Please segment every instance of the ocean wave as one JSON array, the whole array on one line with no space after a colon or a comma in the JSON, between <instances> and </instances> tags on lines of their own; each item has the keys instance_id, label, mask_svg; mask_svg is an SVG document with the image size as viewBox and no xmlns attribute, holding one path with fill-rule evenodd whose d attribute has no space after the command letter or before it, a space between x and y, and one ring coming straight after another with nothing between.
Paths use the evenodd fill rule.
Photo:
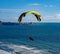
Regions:
<instances>
[{"instance_id":1,"label":"ocean wave","mask_svg":"<svg viewBox=\"0 0 60 54\"><path fill-rule=\"evenodd\" d=\"M60 52L56 52L55 50L55 52L50 50L51 49L38 49L35 47L24 45L20 44L22 45L20 45L9 43L0 42L0 54L60 54Z\"/></svg>"},{"instance_id":2,"label":"ocean wave","mask_svg":"<svg viewBox=\"0 0 60 54\"><path fill-rule=\"evenodd\" d=\"M0 50L0 54L12 54L8 52L3 50Z\"/></svg>"}]
</instances>

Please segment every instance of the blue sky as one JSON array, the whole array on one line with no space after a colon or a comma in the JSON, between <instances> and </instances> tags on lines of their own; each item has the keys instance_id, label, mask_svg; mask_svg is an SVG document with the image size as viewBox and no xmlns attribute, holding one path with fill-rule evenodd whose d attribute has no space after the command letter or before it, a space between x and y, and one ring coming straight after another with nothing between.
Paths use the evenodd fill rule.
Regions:
<instances>
[{"instance_id":1,"label":"blue sky","mask_svg":"<svg viewBox=\"0 0 60 54\"><path fill-rule=\"evenodd\" d=\"M60 0L0 0L0 19L1 21L10 22L17 22L17 20L20 14L26 11L33 10L38 11L41 15L41 17L42 21L40 22L60 22ZM34 22L37 22L36 18L34 17L36 16L30 15L26 16L25 18L23 18L22 22L32 22L30 21ZM26 18L27 18L27 19L26 20Z\"/></svg>"}]
</instances>

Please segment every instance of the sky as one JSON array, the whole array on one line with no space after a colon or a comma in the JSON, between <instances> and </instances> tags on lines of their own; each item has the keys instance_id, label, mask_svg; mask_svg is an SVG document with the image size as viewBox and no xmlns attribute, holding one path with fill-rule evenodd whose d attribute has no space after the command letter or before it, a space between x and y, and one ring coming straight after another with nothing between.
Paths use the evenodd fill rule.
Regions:
<instances>
[{"instance_id":1,"label":"sky","mask_svg":"<svg viewBox=\"0 0 60 54\"><path fill-rule=\"evenodd\" d=\"M60 0L0 0L0 21L9 22L17 22L18 19L21 14L22 13L28 11L35 10L33 11L38 11L41 15L41 22L60 22ZM22 22L37 22L37 20L34 15L31 14L27 16L22 19Z\"/></svg>"}]
</instances>

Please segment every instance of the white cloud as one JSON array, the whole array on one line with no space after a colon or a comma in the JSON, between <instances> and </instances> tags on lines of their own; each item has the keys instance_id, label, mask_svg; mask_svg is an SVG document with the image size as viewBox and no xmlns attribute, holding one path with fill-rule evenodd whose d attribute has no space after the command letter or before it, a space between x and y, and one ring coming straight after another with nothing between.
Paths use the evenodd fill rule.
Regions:
<instances>
[{"instance_id":1,"label":"white cloud","mask_svg":"<svg viewBox=\"0 0 60 54\"><path fill-rule=\"evenodd\" d=\"M54 7L54 5L44 5L44 7Z\"/></svg>"},{"instance_id":2,"label":"white cloud","mask_svg":"<svg viewBox=\"0 0 60 54\"><path fill-rule=\"evenodd\" d=\"M51 18L60 19L60 14L56 14L52 16L46 16L46 18Z\"/></svg>"},{"instance_id":3,"label":"white cloud","mask_svg":"<svg viewBox=\"0 0 60 54\"><path fill-rule=\"evenodd\" d=\"M22 22L37 22L37 20L35 16L31 14L25 17L23 17Z\"/></svg>"},{"instance_id":4,"label":"white cloud","mask_svg":"<svg viewBox=\"0 0 60 54\"><path fill-rule=\"evenodd\" d=\"M12 22L17 22L17 20L19 16L22 11L23 10L17 9L0 9L0 20L3 21L9 22L7 21Z\"/></svg>"},{"instance_id":5,"label":"white cloud","mask_svg":"<svg viewBox=\"0 0 60 54\"><path fill-rule=\"evenodd\" d=\"M18 13L20 11L22 11L22 9L0 9L0 13L8 13L6 12Z\"/></svg>"},{"instance_id":6,"label":"white cloud","mask_svg":"<svg viewBox=\"0 0 60 54\"><path fill-rule=\"evenodd\" d=\"M2 21L6 21L17 22L17 20L19 16L23 11L24 10L16 9L0 9L0 20ZM56 14L52 16L41 16L43 17L42 20L43 21L48 22L46 21L50 22L53 21L51 22L55 21L53 22L60 22L60 13L58 14ZM37 22L37 21L34 15L30 15L26 16L25 18L23 18L22 22ZM35 5L38 5L36 2ZM53 7L51 4L50 7ZM48 7L47 4L46 7ZM31 3L31 5L32 5L32 4ZM39 5L40 5L40 4L39 3ZM26 11L26 10L25 9L25 11Z\"/></svg>"},{"instance_id":7,"label":"white cloud","mask_svg":"<svg viewBox=\"0 0 60 54\"><path fill-rule=\"evenodd\" d=\"M39 6L41 4L35 3L31 4L28 5L30 6Z\"/></svg>"},{"instance_id":8,"label":"white cloud","mask_svg":"<svg viewBox=\"0 0 60 54\"><path fill-rule=\"evenodd\" d=\"M56 14L55 17L56 18L60 18L60 14Z\"/></svg>"},{"instance_id":9,"label":"white cloud","mask_svg":"<svg viewBox=\"0 0 60 54\"><path fill-rule=\"evenodd\" d=\"M52 16L44 16L42 20L42 21L47 22L60 22L60 14L56 14Z\"/></svg>"}]
</instances>

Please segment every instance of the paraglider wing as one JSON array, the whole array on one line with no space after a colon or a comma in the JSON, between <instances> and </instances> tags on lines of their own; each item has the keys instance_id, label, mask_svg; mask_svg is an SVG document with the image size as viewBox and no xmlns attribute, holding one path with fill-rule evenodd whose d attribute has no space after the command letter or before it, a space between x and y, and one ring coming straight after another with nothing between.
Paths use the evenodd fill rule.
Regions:
<instances>
[{"instance_id":1,"label":"paraglider wing","mask_svg":"<svg viewBox=\"0 0 60 54\"><path fill-rule=\"evenodd\" d=\"M40 15L35 15L35 16L40 23L41 20Z\"/></svg>"},{"instance_id":2,"label":"paraglider wing","mask_svg":"<svg viewBox=\"0 0 60 54\"><path fill-rule=\"evenodd\" d=\"M26 16L27 15L32 14L36 17L39 22L41 21L41 18L39 17L41 17L39 13L35 11L27 11L29 12L25 12L21 14L18 20L19 24L21 22L22 18Z\"/></svg>"},{"instance_id":3,"label":"paraglider wing","mask_svg":"<svg viewBox=\"0 0 60 54\"><path fill-rule=\"evenodd\" d=\"M22 13L19 18L18 21L19 24L24 16L25 18L26 13L27 12L23 13Z\"/></svg>"}]
</instances>

